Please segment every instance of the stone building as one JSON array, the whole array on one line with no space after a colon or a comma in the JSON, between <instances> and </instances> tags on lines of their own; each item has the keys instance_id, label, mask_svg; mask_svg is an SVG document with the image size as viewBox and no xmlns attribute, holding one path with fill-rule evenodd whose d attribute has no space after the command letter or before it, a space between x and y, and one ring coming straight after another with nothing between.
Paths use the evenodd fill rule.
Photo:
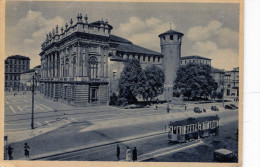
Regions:
<instances>
[{"instance_id":1,"label":"stone building","mask_svg":"<svg viewBox=\"0 0 260 167\"><path fill-rule=\"evenodd\" d=\"M163 57L163 70L165 74L165 84L164 99L168 99L171 101L173 97L173 83L176 79L177 75L177 69L178 71L180 65L181 51L182 38L184 34L181 33L176 31L170 30L159 35L160 40L161 50Z\"/></svg>"},{"instance_id":2,"label":"stone building","mask_svg":"<svg viewBox=\"0 0 260 167\"><path fill-rule=\"evenodd\" d=\"M154 64L162 68L164 63L163 56L167 51L162 54L136 45L125 39L111 34L112 26L106 21L101 20L96 22L88 23L88 17L84 16L84 22L81 14L78 14L75 24L71 18L69 26L66 22L65 28L56 26L55 30L46 35L46 39L42 45L42 52L40 53L41 61L41 67L40 92L46 97L55 100L63 101L76 106L83 106L107 104L109 99L109 94L117 91L118 80L121 72L124 66L124 61L128 59L135 58L139 60L142 67L144 68L149 65ZM177 54L176 59L177 62L181 51L175 51L175 49L180 49L180 46L175 47L175 40L180 40L179 37L175 37L171 44L173 52ZM161 35L167 38L172 34L176 34L178 32L171 32ZM165 66L172 66L172 63ZM172 40L170 37L166 40ZM180 36L181 32L177 35Z\"/></svg>"},{"instance_id":3,"label":"stone building","mask_svg":"<svg viewBox=\"0 0 260 167\"><path fill-rule=\"evenodd\" d=\"M180 65L186 65L190 63L201 64L207 64L211 66L211 59L210 59L203 57L195 55L191 55L193 56L189 56L181 57L181 60Z\"/></svg>"},{"instance_id":4,"label":"stone building","mask_svg":"<svg viewBox=\"0 0 260 167\"><path fill-rule=\"evenodd\" d=\"M233 68L233 70L229 71L226 72L224 77L224 81L225 95L228 96L239 96L239 67L235 67L237 68Z\"/></svg>"},{"instance_id":5,"label":"stone building","mask_svg":"<svg viewBox=\"0 0 260 167\"><path fill-rule=\"evenodd\" d=\"M9 56L5 61L5 90L12 91L17 91L24 90L24 86L22 85L20 85L20 77L21 73L29 69L30 65L30 58L28 57L23 56L19 55L12 55L14 56Z\"/></svg>"},{"instance_id":6,"label":"stone building","mask_svg":"<svg viewBox=\"0 0 260 167\"><path fill-rule=\"evenodd\" d=\"M218 84L220 88L221 86L221 89L224 85L224 80L225 72L226 71L215 68L212 67L212 75L215 80Z\"/></svg>"},{"instance_id":7,"label":"stone building","mask_svg":"<svg viewBox=\"0 0 260 167\"><path fill-rule=\"evenodd\" d=\"M35 77L34 80L34 82L35 90L39 90L39 82L41 70L41 65L39 65L37 66L32 69L27 70L21 73L20 76L20 84L24 89L26 91L32 90L33 80L33 76Z\"/></svg>"}]
</instances>

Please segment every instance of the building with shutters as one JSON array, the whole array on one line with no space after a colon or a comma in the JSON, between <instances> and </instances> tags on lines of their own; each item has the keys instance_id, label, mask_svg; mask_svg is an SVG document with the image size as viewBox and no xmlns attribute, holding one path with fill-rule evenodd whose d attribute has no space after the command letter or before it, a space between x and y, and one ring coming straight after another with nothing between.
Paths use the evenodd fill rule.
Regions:
<instances>
[{"instance_id":1,"label":"building with shutters","mask_svg":"<svg viewBox=\"0 0 260 167\"><path fill-rule=\"evenodd\" d=\"M12 55L14 56L9 56L5 61L5 90L8 91L17 91L24 90L24 86L20 84L20 77L21 73L29 69L30 67L30 58L25 56L17 55Z\"/></svg>"}]
</instances>

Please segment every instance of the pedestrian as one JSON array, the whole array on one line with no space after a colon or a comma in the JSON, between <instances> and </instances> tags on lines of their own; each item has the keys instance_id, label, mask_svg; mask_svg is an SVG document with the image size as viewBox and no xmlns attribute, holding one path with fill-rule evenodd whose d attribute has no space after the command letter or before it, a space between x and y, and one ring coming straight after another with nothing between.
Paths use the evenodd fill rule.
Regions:
<instances>
[{"instance_id":1,"label":"pedestrian","mask_svg":"<svg viewBox=\"0 0 260 167\"><path fill-rule=\"evenodd\" d=\"M13 150L14 150L12 146L10 144L7 149L7 153L8 153L9 160L12 160L13 158L12 153L13 155Z\"/></svg>"},{"instance_id":2,"label":"pedestrian","mask_svg":"<svg viewBox=\"0 0 260 167\"><path fill-rule=\"evenodd\" d=\"M116 153L117 157L117 160L120 160L120 148L118 144L117 146L117 150L116 148L117 155Z\"/></svg>"},{"instance_id":3,"label":"pedestrian","mask_svg":"<svg viewBox=\"0 0 260 167\"><path fill-rule=\"evenodd\" d=\"M132 159L133 161L137 161L137 151L136 147L134 147L132 155Z\"/></svg>"},{"instance_id":4,"label":"pedestrian","mask_svg":"<svg viewBox=\"0 0 260 167\"><path fill-rule=\"evenodd\" d=\"M130 161L131 159L131 151L129 147L127 147L126 154L126 161Z\"/></svg>"},{"instance_id":5,"label":"pedestrian","mask_svg":"<svg viewBox=\"0 0 260 167\"><path fill-rule=\"evenodd\" d=\"M185 111L187 109L187 105L185 105Z\"/></svg>"},{"instance_id":6,"label":"pedestrian","mask_svg":"<svg viewBox=\"0 0 260 167\"><path fill-rule=\"evenodd\" d=\"M26 143L25 142L24 147L25 157L28 158L30 158L29 154L30 148L28 144Z\"/></svg>"}]
</instances>

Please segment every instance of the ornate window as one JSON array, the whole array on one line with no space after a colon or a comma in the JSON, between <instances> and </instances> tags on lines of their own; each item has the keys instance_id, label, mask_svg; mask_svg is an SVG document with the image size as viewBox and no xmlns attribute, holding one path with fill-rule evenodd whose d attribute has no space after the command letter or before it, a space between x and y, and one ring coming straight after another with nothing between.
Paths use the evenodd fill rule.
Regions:
<instances>
[{"instance_id":1,"label":"ornate window","mask_svg":"<svg viewBox=\"0 0 260 167\"><path fill-rule=\"evenodd\" d=\"M73 59L73 76L76 76L76 56L74 56Z\"/></svg>"},{"instance_id":2,"label":"ornate window","mask_svg":"<svg viewBox=\"0 0 260 167\"><path fill-rule=\"evenodd\" d=\"M65 63L65 76L69 76L69 60L70 59L66 58Z\"/></svg>"},{"instance_id":3,"label":"ornate window","mask_svg":"<svg viewBox=\"0 0 260 167\"><path fill-rule=\"evenodd\" d=\"M90 73L90 78L93 79L97 78L98 77L97 73L98 75L98 61L96 57L91 57L89 60L89 65L90 71L89 69Z\"/></svg>"}]
</instances>

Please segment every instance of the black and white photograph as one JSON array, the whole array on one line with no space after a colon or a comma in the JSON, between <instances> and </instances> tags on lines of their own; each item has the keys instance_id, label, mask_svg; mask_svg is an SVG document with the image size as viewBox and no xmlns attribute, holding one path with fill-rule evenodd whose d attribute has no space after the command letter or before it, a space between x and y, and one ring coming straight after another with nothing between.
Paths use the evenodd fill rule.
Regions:
<instances>
[{"instance_id":1,"label":"black and white photograph","mask_svg":"<svg viewBox=\"0 0 260 167\"><path fill-rule=\"evenodd\" d=\"M5 3L5 39L4 74L4 108L3 159L7 162L17 161L104 161L132 163L165 162L180 163L201 162L201 163L242 165L242 141L243 65L243 12L243 1L207 2L178 2L170 1L166 2L82 1L6 1Z\"/></svg>"}]
</instances>

